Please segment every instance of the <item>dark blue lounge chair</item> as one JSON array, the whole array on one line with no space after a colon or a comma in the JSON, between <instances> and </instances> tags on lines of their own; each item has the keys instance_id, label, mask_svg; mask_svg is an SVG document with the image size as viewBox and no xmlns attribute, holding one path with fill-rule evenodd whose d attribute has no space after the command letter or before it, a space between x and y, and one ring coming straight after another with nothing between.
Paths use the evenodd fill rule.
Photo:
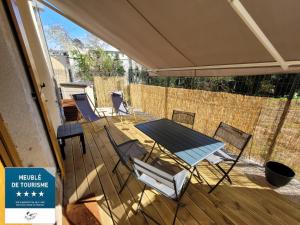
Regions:
<instances>
[{"instance_id":1,"label":"dark blue lounge chair","mask_svg":"<svg viewBox=\"0 0 300 225\"><path fill-rule=\"evenodd\" d=\"M110 124L109 123L104 113L105 112L102 112L103 116L100 115L95 106L92 102L88 95L86 93L82 93L80 94L74 94L72 95L77 107L84 119L88 121L88 122L92 122L97 121L103 118L107 121L107 124ZM93 106L94 109L93 110L91 106Z\"/></svg>"},{"instance_id":2,"label":"dark blue lounge chair","mask_svg":"<svg viewBox=\"0 0 300 225\"><path fill-rule=\"evenodd\" d=\"M127 108L127 104L124 100L123 97L123 93L119 91L115 91L114 93L113 91L111 95L113 107L114 112L118 115L128 115L129 113L128 109Z\"/></svg>"}]
</instances>

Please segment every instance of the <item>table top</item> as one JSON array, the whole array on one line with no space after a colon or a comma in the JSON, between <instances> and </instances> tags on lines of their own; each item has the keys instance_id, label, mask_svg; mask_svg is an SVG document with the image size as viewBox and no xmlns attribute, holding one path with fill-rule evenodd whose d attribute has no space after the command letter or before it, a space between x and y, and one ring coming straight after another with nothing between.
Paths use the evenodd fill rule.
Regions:
<instances>
[{"instance_id":1,"label":"table top","mask_svg":"<svg viewBox=\"0 0 300 225\"><path fill-rule=\"evenodd\" d=\"M81 124L77 123L66 123L66 124L59 126L57 130L57 138L65 138L77 136L83 134L83 130Z\"/></svg>"},{"instance_id":2,"label":"table top","mask_svg":"<svg viewBox=\"0 0 300 225\"><path fill-rule=\"evenodd\" d=\"M210 155L224 147L224 143L208 136L177 123L173 121L166 119L160 119L158 120L152 121L136 125L137 128L148 136L160 145L167 149L167 150L181 159L191 166L195 166L201 161Z\"/></svg>"}]
</instances>

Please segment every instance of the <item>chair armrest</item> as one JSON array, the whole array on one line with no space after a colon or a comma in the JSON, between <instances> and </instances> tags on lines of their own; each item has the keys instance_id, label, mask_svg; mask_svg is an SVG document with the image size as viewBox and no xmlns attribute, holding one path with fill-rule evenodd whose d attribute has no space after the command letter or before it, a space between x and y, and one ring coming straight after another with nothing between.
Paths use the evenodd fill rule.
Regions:
<instances>
[{"instance_id":1,"label":"chair armrest","mask_svg":"<svg viewBox=\"0 0 300 225\"><path fill-rule=\"evenodd\" d=\"M176 186L177 195L180 195L185 185L188 180L188 176L190 173L189 171L184 169L184 170L181 171L174 176L174 178Z\"/></svg>"}]
</instances>

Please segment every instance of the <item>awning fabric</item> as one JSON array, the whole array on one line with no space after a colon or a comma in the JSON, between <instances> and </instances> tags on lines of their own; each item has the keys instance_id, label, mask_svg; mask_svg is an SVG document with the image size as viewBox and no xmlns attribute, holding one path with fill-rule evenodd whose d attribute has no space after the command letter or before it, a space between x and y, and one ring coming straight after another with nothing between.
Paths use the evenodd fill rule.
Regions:
<instances>
[{"instance_id":1,"label":"awning fabric","mask_svg":"<svg viewBox=\"0 0 300 225\"><path fill-rule=\"evenodd\" d=\"M211 76L244 75L279 73L293 73L300 72L300 31L299 27L300 21L300 0L294 0L277 1L271 0L221 0L217 1L207 0L102 0L48 0L59 12L76 23L123 52L152 71L152 75L173 76Z\"/></svg>"}]
</instances>

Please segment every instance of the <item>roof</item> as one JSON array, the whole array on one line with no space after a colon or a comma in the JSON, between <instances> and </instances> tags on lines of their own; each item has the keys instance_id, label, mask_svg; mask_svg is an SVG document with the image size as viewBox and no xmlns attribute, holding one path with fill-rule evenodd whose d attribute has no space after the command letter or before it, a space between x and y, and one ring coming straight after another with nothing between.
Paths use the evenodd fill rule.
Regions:
<instances>
[{"instance_id":1,"label":"roof","mask_svg":"<svg viewBox=\"0 0 300 225\"><path fill-rule=\"evenodd\" d=\"M117 1L91 0L87 4L86 0L77 0L75 4L74 0L49 0L50 4L43 2L50 7L120 50L136 61L144 65L151 70L153 75L176 76L206 76L243 75L279 73L294 73L300 71L300 30L296 29L300 21L300 1L296 0L279 1L265 0L230 0L226 1L194 0L185 1L179 0L121 0Z\"/></svg>"}]
</instances>

